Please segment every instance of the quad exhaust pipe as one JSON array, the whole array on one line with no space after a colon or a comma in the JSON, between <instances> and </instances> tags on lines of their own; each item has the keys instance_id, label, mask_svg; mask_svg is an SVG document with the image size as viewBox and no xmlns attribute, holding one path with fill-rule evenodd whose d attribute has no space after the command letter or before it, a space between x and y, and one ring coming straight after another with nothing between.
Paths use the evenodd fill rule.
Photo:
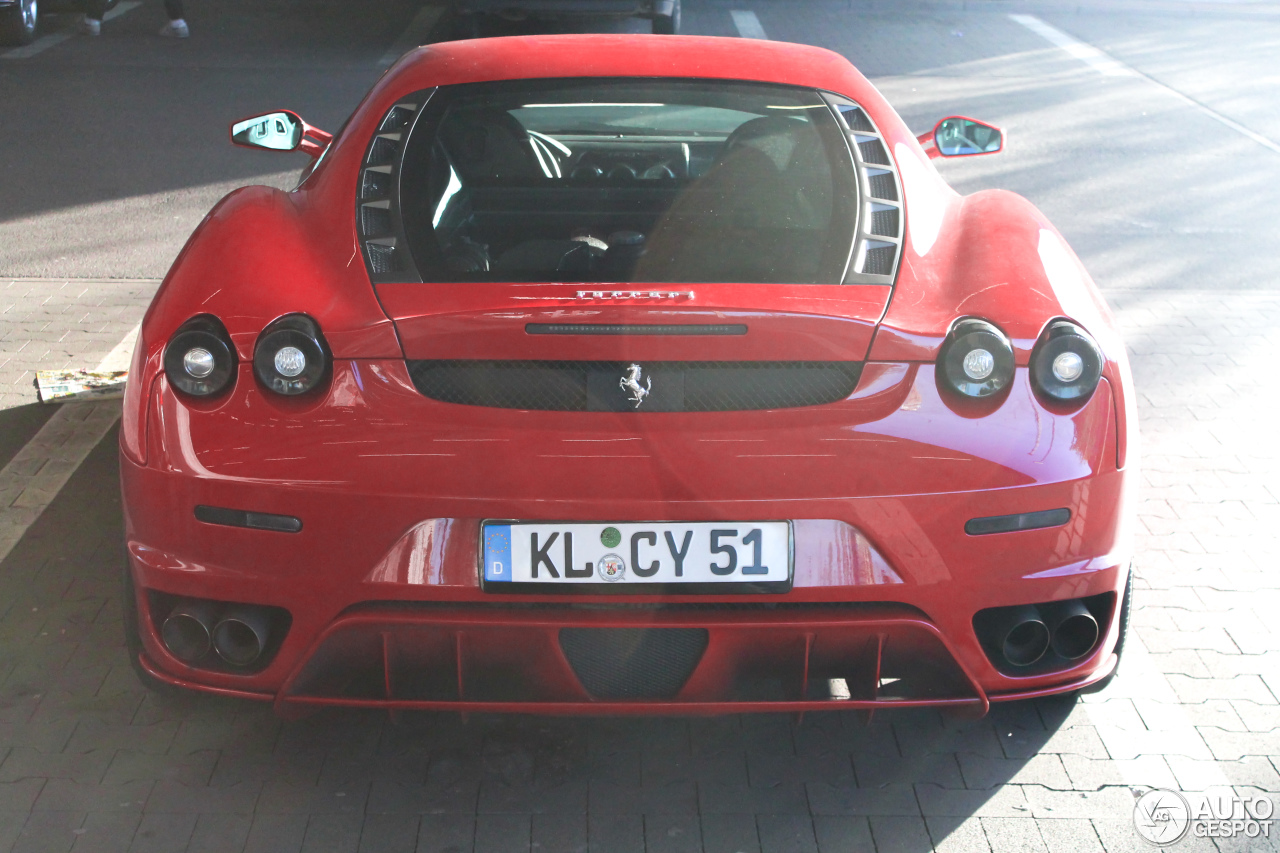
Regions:
<instances>
[{"instance_id":1,"label":"quad exhaust pipe","mask_svg":"<svg viewBox=\"0 0 1280 853\"><path fill-rule=\"evenodd\" d=\"M230 608L218 622L213 633L213 646L218 655L229 664L239 667L251 665L262 655L270 638L270 619L266 613L257 608L245 606Z\"/></svg>"},{"instance_id":2,"label":"quad exhaust pipe","mask_svg":"<svg viewBox=\"0 0 1280 853\"><path fill-rule=\"evenodd\" d=\"M1068 660L1076 660L1085 656L1094 648L1099 637L1099 627L1097 621L1079 599L1074 599L1047 604L1043 609L1051 638L1051 647L1056 654Z\"/></svg>"},{"instance_id":3,"label":"quad exhaust pipe","mask_svg":"<svg viewBox=\"0 0 1280 853\"><path fill-rule=\"evenodd\" d=\"M1009 664L1018 667L1030 666L1041 659L1050 645L1049 629L1034 604L1005 609L993 627L993 632L1002 655Z\"/></svg>"},{"instance_id":4,"label":"quad exhaust pipe","mask_svg":"<svg viewBox=\"0 0 1280 853\"><path fill-rule=\"evenodd\" d=\"M250 605L222 605L217 602L189 599L180 601L170 612L161 626L161 639L166 649L178 659L186 663L195 665L206 659L211 651L229 665L239 668L250 666L259 660L267 649L272 637L272 609Z\"/></svg>"},{"instance_id":5,"label":"quad exhaust pipe","mask_svg":"<svg viewBox=\"0 0 1280 853\"><path fill-rule=\"evenodd\" d=\"M1096 618L1079 598L1061 601L997 608L988 611L984 626L980 629L981 637L997 662L1019 669L1033 666L1050 653L1060 661L1072 662L1085 657L1095 649L1100 638L1100 629Z\"/></svg>"},{"instance_id":6,"label":"quad exhaust pipe","mask_svg":"<svg viewBox=\"0 0 1280 853\"><path fill-rule=\"evenodd\" d=\"M162 625L161 636L166 649L177 658L185 663L194 663L207 655L212 643L213 626L215 619L215 606L212 602L188 600L180 603L172 610Z\"/></svg>"}]
</instances>

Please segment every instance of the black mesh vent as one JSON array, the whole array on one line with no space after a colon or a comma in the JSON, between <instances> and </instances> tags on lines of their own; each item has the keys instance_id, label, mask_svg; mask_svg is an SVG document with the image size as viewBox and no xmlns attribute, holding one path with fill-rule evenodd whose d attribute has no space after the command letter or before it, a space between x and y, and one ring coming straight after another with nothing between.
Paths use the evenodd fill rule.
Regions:
<instances>
[{"instance_id":1,"label":"black mesh vent","mask_svg":"<svg viewBox=\"0 0 1280 853\"><path fill-rule=\"evenodd\" d=\"M882 275L892 275L897 248L896 246L885 246L881 247L868 249L864 265L863 272L867 274Z\"/></svg>"},{"instance_id":2,"label":"black mesh vent","mask_svg":"<svg viewBox=\"0 0 1280 853\"><path fill-rule=\"evenodd\" d=\"M361 198L365 200L380 200L389 197L391 186L391 174L370 170L364 170L361 187Z\"/></svg>"},{"instance_id":3,"label":"black mesh vent","mask_svg":"<svg viewBox=\"0 0 1280 853\"><path fill-rule=\"evenodd\" d=\"M423 395L443 402L490 407L550 411L697 412L764 410L820 405L842 400L855 390L861 371L861 362L653 362L644 364L640 380L649 392L638 408L620 383L629 374L629 362L433 361L408 361L409 370L416 387Z\"/></svg>"},{"instance_id":4,"label":"black mesh vent","mask_svg":"<svg viewBox=\"0 0 1280 853\"><path fill-rule=\"evenodd\" d=\"M899 199L893 174L889 172L881 172L881 173L869 175L870 195L874 198L896 201Z\"/></svg>"},{"instance_id":5,"label":"black mesh vent","mask_svg":"<svg viewBox=\"0 0 1280 853\"><path fill-rule=\"evenodd\" d=\"M879 165L889 165L890 162L883 146L878 139L872 139L857 143L864 163Z\"/></svg>"},{"instance_id":6,"label":"black mesh vent","mask_svg":"<svg viewBox=\"0 0 1280 853\"><path fill-rule=\"evenodd\" d=\"M392 231L392 221L389 209L367 206L362 206L361 211L361 226L362 234L367 237L382 237L389 236Z\"/></svg>"},{"instance_id":7,"label":"black mesh vent","mask_svg":"<svg viewBox=\"0 0 1280 853\"><path fill-rule=\"evenodd\" d=\"M394 132L402 129L408 125L412 120L416 110L402 106L396 106L387 114L380 128L380 132Z\"/></svg>"},{"instance_id":8,"label":"black mesh vent","mask_svg":"<svg viewBox=\"0 0 1280 853\"><path fill-rule=\"evenodd\" d=\"M559 635L561 649L582 685L594 698L606 700L670 699L676 696L696 668L709 643L708 630L699 628L562 628Z\"/></svg>"},{"instance_id":9,"label":"black mesh vent","mask_svg":"<svg viewBox=\"0 0 1280 853\"><path fill-rule=\"evenodd\" d=\"M898 209L893 209L876 211L872 213L871 233L882 236L896 237L898 233Z\"/></svg>"},{"instance_id":10,"label":"black mesh vent","mask_svg":"<svg viewBox=\"0 0 1280 853\"><path fill-rule=\"evenodd\" d=\"M390 165L397 154L399 146L395 141L384 137L380 137L375 140L365 165Z\"/></svg>"},{"instance_id":11,"label":"black mesh vent","mask_svg":"<svg viewBox=\"0 0 1280 853\"><path fill-rule=\"evenodd\" d=\"M394 247L371 243L366 243L366 250L370 265L374 273L388 273L394 271Z\"/></svg>"},{"instance_id":12,"label":"black mesh vent","mask_svg":"<svg viewBox=\"0 0 1280 853\"><path fill-rule=\"evenodd\" d=\"M874 128L870 121L861 108L842 106L839 111L849 129L857 131L874 132Z\"/></svg>"}]
</instances>

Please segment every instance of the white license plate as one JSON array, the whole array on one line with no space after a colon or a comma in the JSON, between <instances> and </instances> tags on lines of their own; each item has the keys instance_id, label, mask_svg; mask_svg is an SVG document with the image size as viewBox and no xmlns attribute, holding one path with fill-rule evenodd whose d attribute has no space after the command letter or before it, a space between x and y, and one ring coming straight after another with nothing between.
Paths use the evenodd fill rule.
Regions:
<instances>
[{"instance_id":1,"label":"white license plate","mask_svg":"<svg viewBox=\"0 0 1280 853\"><path fill-rule=\"evenodd\" d=\"M789 582L791 542L789 522L752 522L520 523L486 522L483 527L484 577L486 584L516 583L557 584L699 584Z\"/></svg>"}]
</instances>

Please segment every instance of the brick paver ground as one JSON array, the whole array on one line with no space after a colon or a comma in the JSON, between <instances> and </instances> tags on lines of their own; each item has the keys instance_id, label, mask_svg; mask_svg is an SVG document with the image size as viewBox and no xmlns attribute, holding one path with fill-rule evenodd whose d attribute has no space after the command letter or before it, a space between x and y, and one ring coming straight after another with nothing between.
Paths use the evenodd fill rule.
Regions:
<instances>
[{"instance_id":1,"label":"brick paver ground","mask_svg":"<svg viewBox=\"0 0 1280 853\"><path fill-rule=\"evenodd\" d=\"M881 714L867 727L854 714L810 714L801 725L784 716L644 720L421 716L394 725L380 714L334 712L286 723L257 705L195 697L166 698L143 691L125 662L117 581L123 560L113 433L99 446L0 567L0 851L517 851L760 851L1147 851L1131 827L1134 786L1198 789L1222 784L1275 797L1280 790L1280 637L1273 614L1280 608L1280 574L1275 571L1280 494L1275 442L1280 293L1118 291L1110 294L1133 354L1143 435L1144 488L1138 520L1134 633L1122 678L1096 696L998 706L984 719L966 722L930 712ZM1275 850L1274 842L1254 842L1220 850ZM1214 850L1211 841L1188 840L1178 850Z\"/></svg>"}]
</instances>

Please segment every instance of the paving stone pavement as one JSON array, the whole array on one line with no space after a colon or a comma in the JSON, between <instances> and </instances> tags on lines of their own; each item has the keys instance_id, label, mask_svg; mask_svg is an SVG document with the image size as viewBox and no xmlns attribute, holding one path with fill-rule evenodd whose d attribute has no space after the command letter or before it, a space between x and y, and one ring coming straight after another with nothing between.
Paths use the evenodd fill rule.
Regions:
<instances>
[{"instance_id":1,"label":"paving stone pavement","mask_svg":"<svg viewBox=\"0 0 1280 853\"><path fill-rule=\"evenodd\" d=\"M36 370L92 369L139 321L160 281L152 279L111 279L91 280L25 279L0 277L0 410L35 402L36 398L32 385Z\"/></svg>"},{"instance_id":2,"label":"paving stone pavement","mask_svg":"<svg viewBox=\"0 0 1280 853\"><path fill-rule=\"evenodd\" d=\"M1280 293L1110 291L1132 355L1141 421L1144 485L1138 517L1134 633L1121 677L1101 695L995 706L984 720L964 721L929 712L881 713L868 727L854 714L809 714L801 724L782 716L639 720L422 715L393 724L379 713L329 712L287 723L259 705L200 697L151 695L139 686L124 657L118 596L123 550L112 430L0 566L0 851L514 851L759 851L1125 851L1148 850L1132 827L1133 787L1200 789L1216 785L1275 799L1280 789L1280 574L1275 567L1280 510L1280 463L1273 438L1280 379L1272 364L1280 341ZM58 357L99 358L115 341L62 336ZM1219 842L1190 838L1177 850L1275 850L1276 841ZM123 334L141 311L142 294L104 321ZM79 294L71 282L53 292Z\"/></svg>"}]
</instances>

